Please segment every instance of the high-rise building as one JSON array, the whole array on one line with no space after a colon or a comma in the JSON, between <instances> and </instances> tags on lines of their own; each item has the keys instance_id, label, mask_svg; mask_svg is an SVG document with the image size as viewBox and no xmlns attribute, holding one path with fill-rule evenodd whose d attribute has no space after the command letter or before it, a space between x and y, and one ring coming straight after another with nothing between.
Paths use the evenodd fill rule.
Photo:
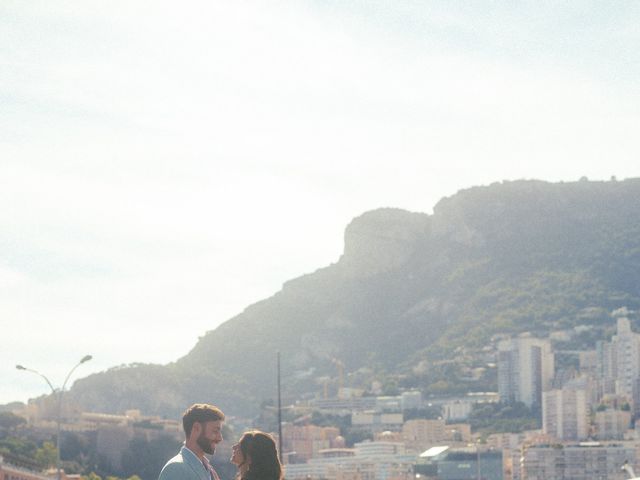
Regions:
<instances>
[{"instance_id":1,"label":"high-rise building","mask_svg":"<svg viewBox=\"0 0 640 480\"><path fill-rule=\"evenodd\" d=\"M498 384L500 399L504 402L520 401L530 407L541 406L542 392L550 388L554 372L554 358L549 341L535 338L530 336L522 336L500 342L498 346Z\"/></svg>"},{"instance_id":2,"label":"high-rise building","mask_svg":"<svg viewBox=\"0 0 640 480\"><path fill-rule=\"evenodd\" d=\"M597 368L597 376L599 383L599 399L606 395L610 395L615 394L615 363L611 342L598 341L596 344Z\"/></svg>"},{"instance_id":3,"label":"high-rise building","mask_svg":"<svg viewBox=\"0 0 640 480\"><path fill-rule=\"evenodd\" d=\"M614 350L615 360L615 386L617 394L622 395L633 396L634 384L636 380L640 375L640 335L631 331L629 319L625 318L617 318L617 334L613 336L611 342Z\"/></svg>"},{"instance_id":4,"label":"high-rise building","mask_svg":"<svg viewBox=\"0 0 640 480\"><path fill-rule=\"evenodd\" d=\"M580 388L573 388L569 385L561 389L550 390L542 393L543 400L542 405L543 427L543 432L560 440L583 440L588 438L589 432L589 412L586 389Z\"/></svg>"},{"instance_id":5,"label":"high-rise building","mask_svg":"<svg viewBox=\"0 0 640 480\"><path fill-rule=\"evenodd\" d=\"M636 411L640 405L640 390L637 383L640 378L640 334L632 332L629 320L625 318L617 318L617 331L610 342L598 342L597 346L598 372L600 379L602 395L613 394L626 397Z\"/></svg>"}]
</instances>

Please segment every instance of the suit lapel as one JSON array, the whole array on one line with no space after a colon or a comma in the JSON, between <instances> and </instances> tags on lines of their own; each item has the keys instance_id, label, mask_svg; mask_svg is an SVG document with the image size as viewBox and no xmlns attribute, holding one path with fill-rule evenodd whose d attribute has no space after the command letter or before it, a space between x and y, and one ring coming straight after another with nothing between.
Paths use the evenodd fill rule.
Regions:
<instances>
[{"instance_id":1,"label":"suit lapel","mask_svg":"<svg viewBox=\"0 0 640 480\"><path fill-rule=\"evenodd\" d=\"M210 474L205 470L204 466L196 456L196 455L185 447L182 447L181 451L183 459L190 467L200 480L210 480Z\"/></svg>"}]
</instances>

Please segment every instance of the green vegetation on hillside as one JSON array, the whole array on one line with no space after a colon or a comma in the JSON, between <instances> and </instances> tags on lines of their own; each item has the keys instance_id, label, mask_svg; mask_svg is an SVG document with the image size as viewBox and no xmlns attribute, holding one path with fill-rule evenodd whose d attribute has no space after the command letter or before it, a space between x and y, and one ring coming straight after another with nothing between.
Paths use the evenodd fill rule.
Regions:
<instances>
[{"instance_id":1,"label":"green vegetation on hillside","mask_svg":"<svg viewBox=\"0 0 640 480\"><path fill-rule=\"evenodd\" d=\"M471 412L469 419L473 431L478 432L485 436L495 433L515 432L514 433L541 428L539 412L534 412L520 402L509 404L477 404Z\"/></svg>"}]
</instances>

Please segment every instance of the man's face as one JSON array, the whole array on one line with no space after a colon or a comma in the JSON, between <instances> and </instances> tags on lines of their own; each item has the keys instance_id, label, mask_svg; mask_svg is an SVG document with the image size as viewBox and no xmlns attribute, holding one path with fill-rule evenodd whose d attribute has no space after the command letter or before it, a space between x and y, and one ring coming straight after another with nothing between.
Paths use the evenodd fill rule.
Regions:
<instances>
[{"instance_id":1,"label":"man's face","mask_svg":"<svg viewBox=\"0 0 640 480\"><path fill-rule=\"evenodd\" d=\"M222 433L222 427L223 421L219 420L215 421L211 421L200 423L201 427L201 431L197 441L199 447L207 454L214 454L216 445L223 440Z\"/></svg>"}]
</instances>

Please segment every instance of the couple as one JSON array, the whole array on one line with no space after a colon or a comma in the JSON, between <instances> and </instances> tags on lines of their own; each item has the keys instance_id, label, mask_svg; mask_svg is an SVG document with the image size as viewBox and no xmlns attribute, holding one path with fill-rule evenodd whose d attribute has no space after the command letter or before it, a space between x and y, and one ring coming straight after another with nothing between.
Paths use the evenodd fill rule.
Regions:
<instances>
[{"instance_id":1,"label":"couple","mask_svg":"<svg viewBox=\"0 0 640 480\"><path fill-rule=\"evenodd\" d=\"M213 405L203 404L194 404L183 414L183 426L186 438L185 443L180 452L165 465L161 472L158 480L220 480L217 474L204 454L214 454L216 445L222 441L222 426L225 417L222 411ZM233 446L233 453L230 461L238 467L238 480L282 480L282 468L277 454L275 442L270 435L259 431L251 431L245 433L238 443Z\"/></svg>"}]
</instances>

